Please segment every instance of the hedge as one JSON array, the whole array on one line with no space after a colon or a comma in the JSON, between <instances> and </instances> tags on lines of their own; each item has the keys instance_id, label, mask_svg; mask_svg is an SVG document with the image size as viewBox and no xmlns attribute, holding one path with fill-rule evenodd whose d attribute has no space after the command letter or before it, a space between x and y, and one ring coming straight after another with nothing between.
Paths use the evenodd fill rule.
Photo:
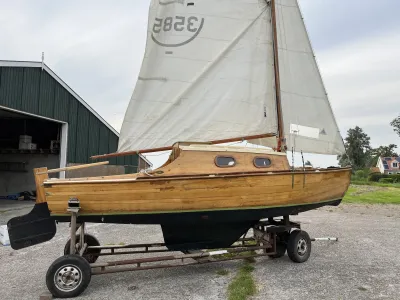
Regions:
<instances>
[{"instance_id":1,"label":"hedge","mask_svg":"<svg viewBox=\"0 0 400 300\"><path fill-rule=\"evenodd\" d=\"M371 174L370 176L369 174L368 181L379 182L381 182L380 179L390 179L393 181L390 181L395 183L398 182L400 183L400 174L394 174L390 175L384 174Z\"/></svg>"},{"instance_id":2,"label":"hedge","mask_svg":"<svg viewBox=\"0 0 400 300\"><path fill-rule=\"evenodd\" d=\"M393 183L393 178L383 178L379 179L379 182L382 183Z\"/></svg>"}]
</instances>

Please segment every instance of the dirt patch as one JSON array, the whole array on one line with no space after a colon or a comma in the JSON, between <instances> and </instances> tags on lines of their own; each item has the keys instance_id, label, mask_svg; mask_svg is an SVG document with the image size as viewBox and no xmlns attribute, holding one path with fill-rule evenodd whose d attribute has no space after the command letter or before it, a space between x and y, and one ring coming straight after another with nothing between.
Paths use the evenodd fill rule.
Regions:
<instances>
[{"instance_id":1,"label":"dirt patch","mask_svg":"<svg viewBox=\"0 0 400 300\"><path fill-rule=\"evenodd\" d=\"M356 191L355 192L351 192L350 195L354 196L378 191L389 190L389 188L387 187L372 186L366 185L351 185L349 186L356 189Z\"/></svg>"}]
</instances>

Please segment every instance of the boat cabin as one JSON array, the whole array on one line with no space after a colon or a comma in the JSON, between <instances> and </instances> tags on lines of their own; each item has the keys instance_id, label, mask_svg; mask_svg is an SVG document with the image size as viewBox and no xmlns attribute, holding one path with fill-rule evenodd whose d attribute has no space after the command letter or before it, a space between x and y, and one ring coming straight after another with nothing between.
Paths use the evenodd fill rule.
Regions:
<instances>
[{"instance_id":1,"label":"boat cabin","mask_svg":"<svg viewBox=\"0 0 400 300\"><path fill-rule=\"evenodd\" d=\"M213 145L202 143L176 143L168 160L162 167L148 173L155 176L159 175L166 176L206 174L236 173L258 171L271 171L288 170L289 166L286 153L276 152L272 150L264 148L257 148L230 146Z\"/></svg>"},{"instance_id":2,"label":"boat cabin","mask_svg":"<svg viewBox=\"0 0 400 300\"><path fill-rule=\"evenodd\" d=\"M286 153L276 152L271 149L234 146L213 145L205 143L176 143L173 147L170 156L165 164L154 170L142 170L139 173L119 175L62 179L47 179L44 184L65 181L84 181L89 180L130 179L147 177L184 176L190 175L223 174L241 173L267 171L265 172L280 171L286 171L290 169Z\"/></svg>"}]
</instances>

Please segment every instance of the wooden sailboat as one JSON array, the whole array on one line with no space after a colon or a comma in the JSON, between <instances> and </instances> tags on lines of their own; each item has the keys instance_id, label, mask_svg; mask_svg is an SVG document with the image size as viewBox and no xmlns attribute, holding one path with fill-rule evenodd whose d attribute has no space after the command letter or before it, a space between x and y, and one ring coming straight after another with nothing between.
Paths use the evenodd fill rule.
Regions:
<instances>
[{"instance_id":1,"label":"wooden sailboat","mask_svg":"<svg viewBox=\"0 0 400 300\"><path fill-rule=\"evenodd\" d=\"M145 55L140 75L123 123L118 153L94 157L101 158L170 149L172 154L164 165L153 171L148 170L135 174L83 178L49 179L47 168L35 169L38 196L35 207L30 214L10 220L8 224L12 248L18 249L49 240L55 235L55 221L69 222L71 203L79 203L78 223L161 224L168 249L183 250L225 247L229 246L261 219L290 215L327 205L339 205L350 183L351 168L296 169L287 162L286 150L328 154L340 154L344 152L344 146L320 76L296 0L174 1L153 0L150 7L148 36ZM272 147L273 151L263 147L236 147L214 144L245 140L253 144Z\"/></svg>"}]
</instances>

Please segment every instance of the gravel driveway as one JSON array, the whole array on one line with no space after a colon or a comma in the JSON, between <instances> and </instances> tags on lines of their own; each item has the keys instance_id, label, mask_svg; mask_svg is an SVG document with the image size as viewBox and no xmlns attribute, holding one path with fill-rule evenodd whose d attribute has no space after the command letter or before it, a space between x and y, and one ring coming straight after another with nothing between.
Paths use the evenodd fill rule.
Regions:
<instances>
[{"instance_id":1,"label":"gravel driveway","mask_svg":"<svg viewBox=\"0 0 400 300\"><path fill-rule=\"evenodd\" d=\"M287 256L276 260L261 258L256 260L254 275L259 293L253 299L400 299L400 206L360 205L342 205L338 207L328 207L302 214L292 219L302 222L302 226L312 237L339 236L339 242L315 242L309 262L301 264L292 263ZM226 291L229 283L242 263L237 261L169 269L164 269L94 276L88 288L78 299L226 299ZM0 299L37 299L46 289L44 277L48 267L61 254L68 235L68 228L66 224L58 225L57 236L49 242L14 252L10 247L0 247ZM88 225L88 231L96 236L103 244L112 243L137 243L162 241L161 229L157 226L143 226L100 224ZM5 224L10 217L25 213L30 210L24 205L10 211L2 209L0 202L0 224ZM220 269L228 270L229 274L225 276L216 275Z\"/></svg>"}]
</instances>

